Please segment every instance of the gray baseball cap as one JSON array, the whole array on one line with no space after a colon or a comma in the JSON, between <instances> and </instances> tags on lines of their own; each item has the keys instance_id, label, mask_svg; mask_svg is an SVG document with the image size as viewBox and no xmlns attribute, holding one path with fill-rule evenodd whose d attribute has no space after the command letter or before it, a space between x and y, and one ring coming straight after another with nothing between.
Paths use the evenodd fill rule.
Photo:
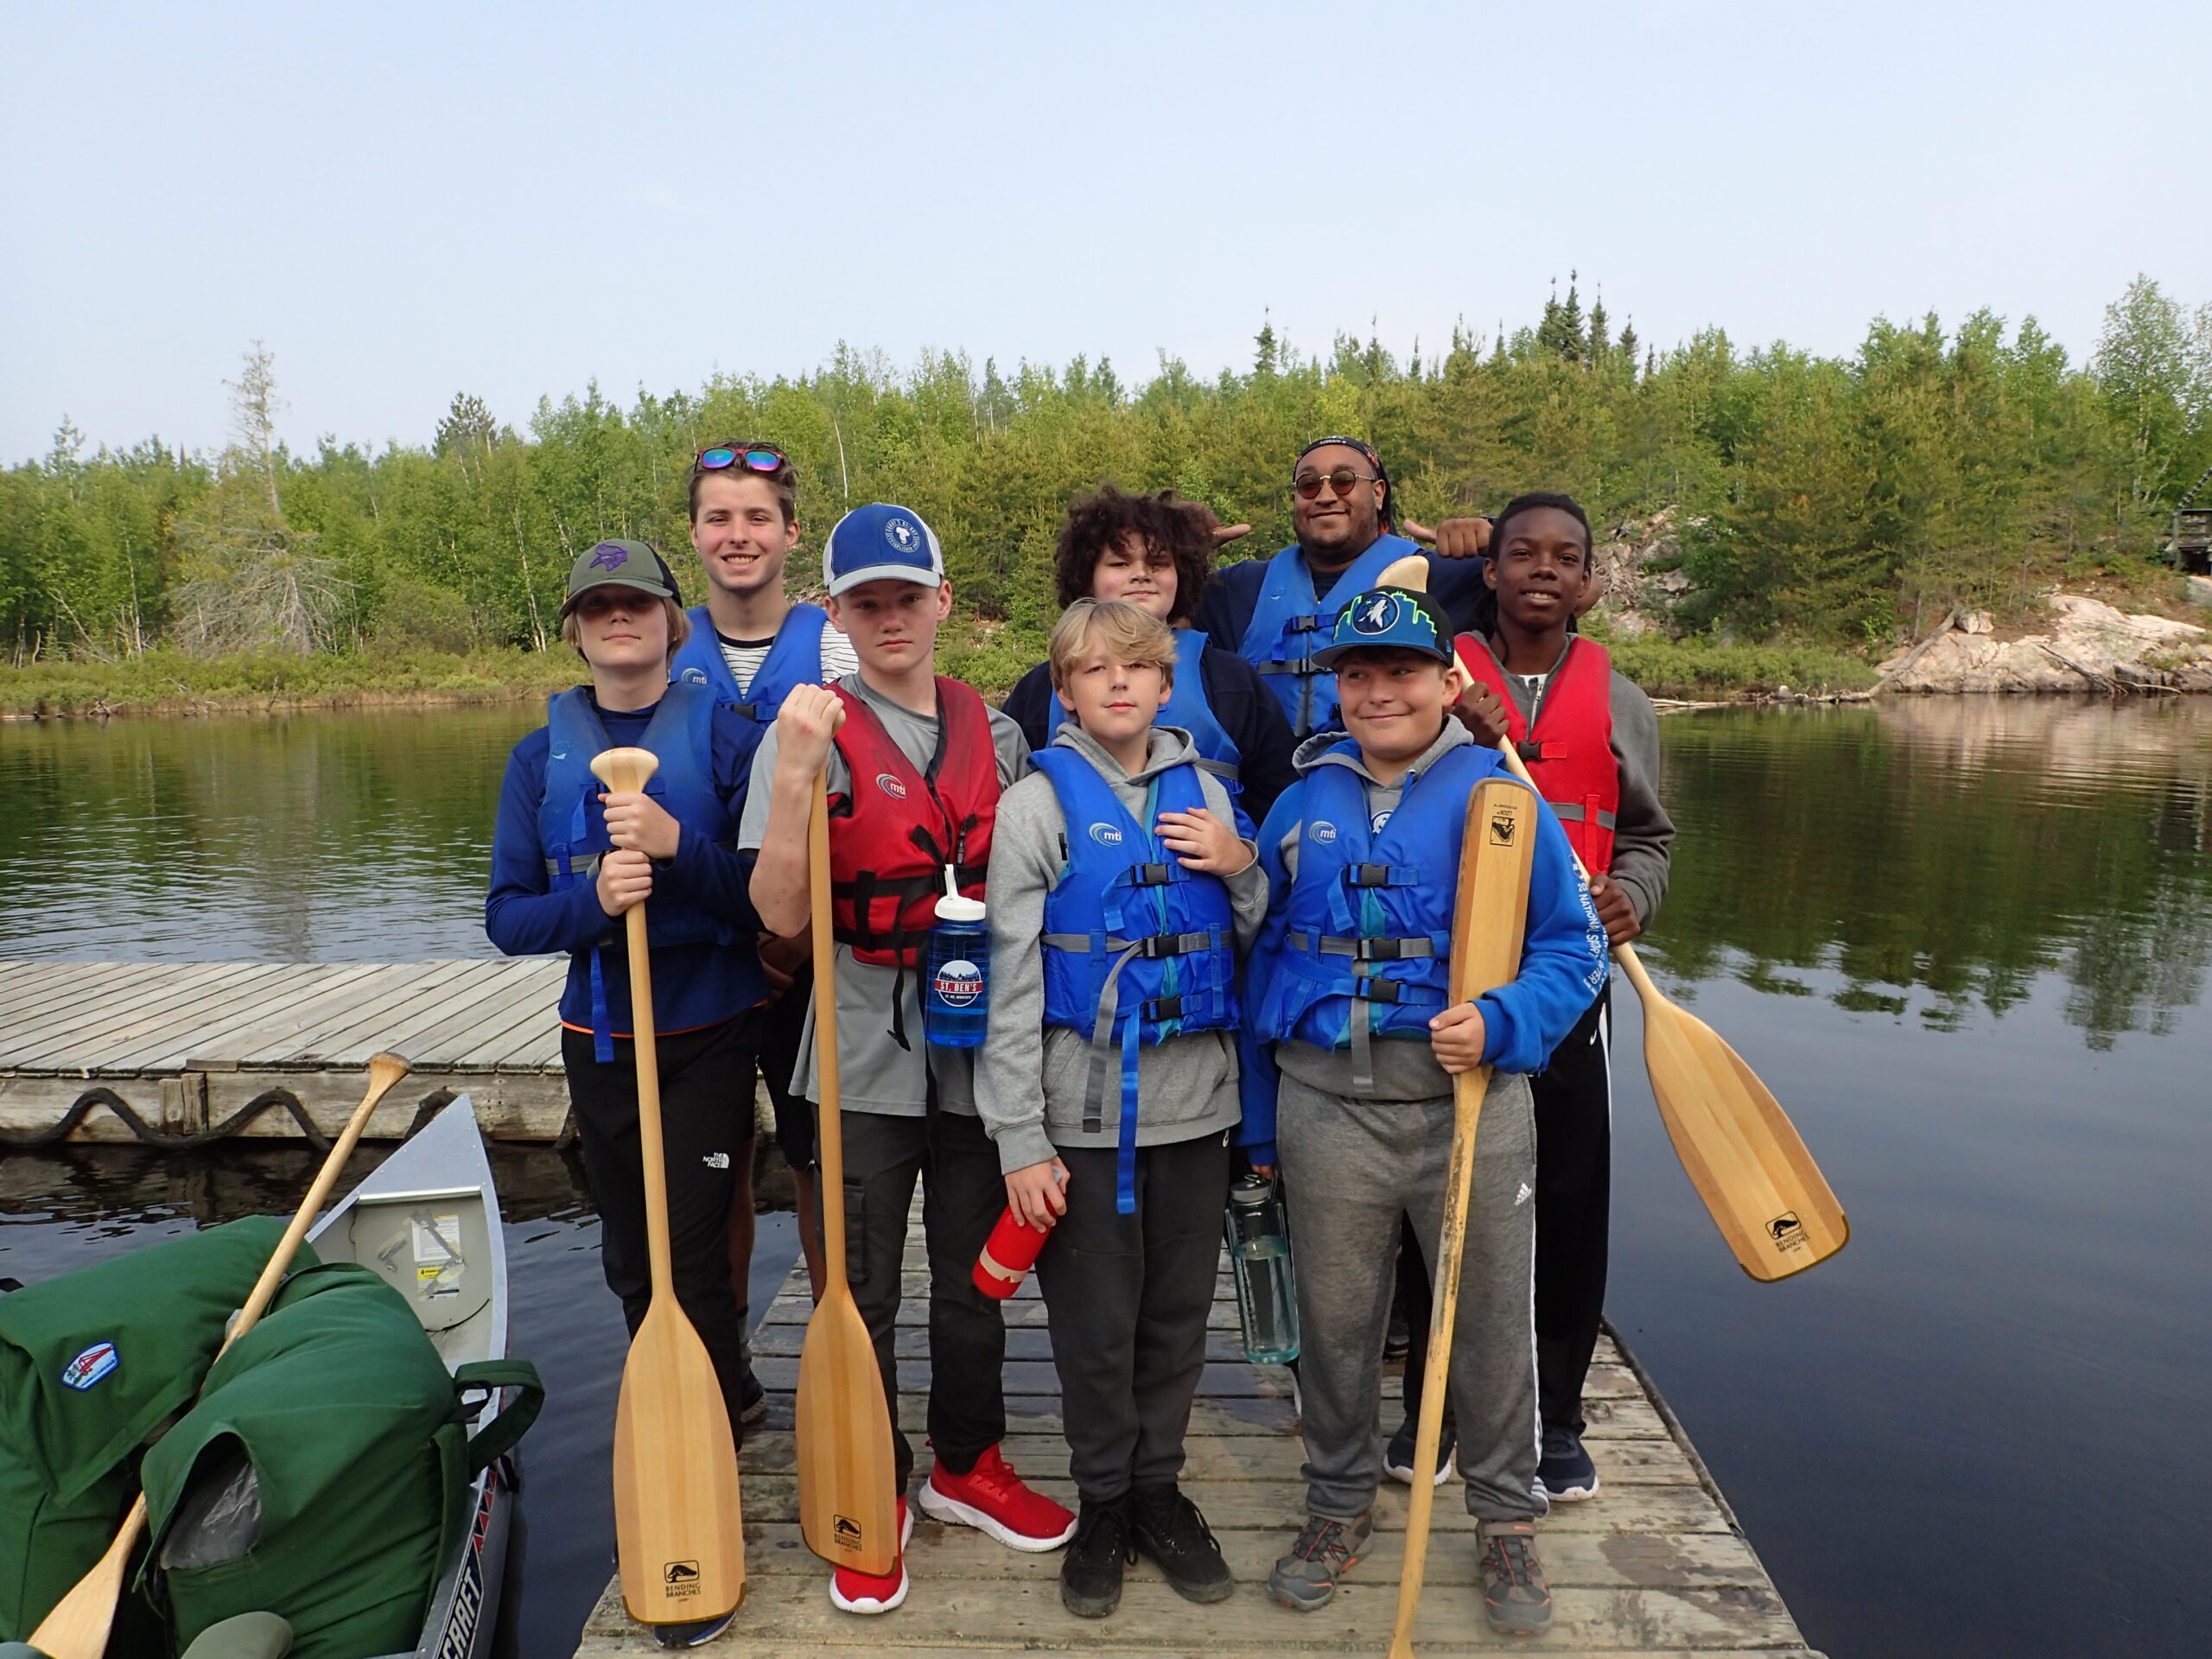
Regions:
<instances>
[{"instance_id":1,"label":"gray baseball cap","mask_svg":"<svg viewBox=\"0 0 2212 1659\"><path fill-rule=\"evenodd\" d=\"M569 572L562 615L565 617L586 592L598 587L618 586L679 602L681 598L672 572L654 550L640 541L617 539L600 542L576 558Z\"/></svg>"}]
</instances>

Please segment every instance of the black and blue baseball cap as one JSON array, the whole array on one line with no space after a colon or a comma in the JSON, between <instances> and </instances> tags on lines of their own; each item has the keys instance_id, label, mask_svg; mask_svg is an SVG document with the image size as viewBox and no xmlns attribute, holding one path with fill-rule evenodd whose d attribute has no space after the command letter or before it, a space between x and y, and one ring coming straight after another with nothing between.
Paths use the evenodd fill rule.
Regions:
<instances>
[{"instance_id":1,"label":"black and blue baseball cap","mask_svg":"<svg viewBox=\"0 0 2212 1659\"><path fill-rule=\"evenodd\" d=\"M1396 587L1381 587L1363 591L1351 601L1338 614L1329 644L1312 654L1316 666L1332 670L1344 655L1357 650L1411 650L1451 664L1452 632L1447 615L1428 594Z\"/></svg>"},{"instance_id":2,"label":"black and blue baseball cap","mask_svg":"<svg viewBox=\"0 0 2212 1659\"><path fill-rule=\"evenodd\" d=\"M944 581L944 563L938 537L919 515L899 505L874 504L849 512L832 530L824 548L824 578L828 594L835 598L870 580L893 579L936 587Z\"/></svg>"}]
</instances>

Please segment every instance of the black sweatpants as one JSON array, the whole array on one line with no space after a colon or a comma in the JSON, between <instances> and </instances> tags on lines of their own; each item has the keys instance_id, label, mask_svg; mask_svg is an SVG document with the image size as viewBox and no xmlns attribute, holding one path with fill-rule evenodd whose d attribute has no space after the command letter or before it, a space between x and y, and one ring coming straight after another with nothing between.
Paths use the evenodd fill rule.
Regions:
<instances>
[{"instance_id":1,"label":"black sweatpants","mask_svg":"<svg viewBox=\"0 0 2212 1659\"><path fill-rule=\"evenodd\" d=\"M1530 1077L1537 1135L1535 1310L1541 1408L1545 1426L1583 1433L1582 1393L1603 1314L1609 1246L1611 1133L1609 986L1554 1052L1545 1071ZM1431 1307L1428 1278L1418 1248L1402 1249L1399 1274L1411 1340L1403 1388L1408 1419L1418 1413Z\"/></svg>"},{"instance_id":2,"label":"black sweatpants","mask_svg":"<svg viewBox=\"0 0 2212 1659\"><path fill-rule=\"evenodd\" d=\"M757 1059L760 1077L768 1088L773 1109L776 1138L789 1167L796 1172L811 1169L816 1162L813 1104L795 1095L791 1086L812 999L813 975L810 964L801 965L790 987L769 1004L753 1011Z\"/></svg>"},{"instance_id":3,"label":"black sweatpants","mask_svg":"<svg viewBox=\"0 0 2212 1659\"><path fill-rule=\"evenodd\" d=\"M1187 1422L1205 1359L1206 1326L1219 1262L1230 1161L1224 1134L1138 1148L1135 1154L1135 1212L1124 1216L1116 1211L1117 1152L1110 1148L1059 1148L1069 1172L1068 1209L1055 1225L1035 1268L1047 1310L1072 1479L1084 1500L1103 1502L1175 1484L1183 1466Z\"/></svg>"},{"instance_id":4,"label":"black sweatpants","mask_svg":"<svg viewBox=\"0 0 2212 1659\"><path fill-rule=\"evenodd\" d=\"M930 1280L929 1348L931 1373L926 1427L937 1460L955 1474L964 1474L1006 1432L1002 1377L1006 1341L1001 1304L975 1288L972 1270L1007 1201L996 1149L976 1117L938 1109L933 1104L926 1116L910 1117L853 1111L842 1112L848 1280L874 1347L891 1413L898 1481L902 1494L913 1470L913 1450L899 1424L894 1343L908 1217L917 1177L924 1183L923 1216Z\"/></svg>"},{"instance_id":5,"label":"black sweatpants","mask_svg":"<svg viewBox=\"0 0 2212 1659\"><path fill-rule=\"evenodd\" d=\"M741 1014L710 1027L657 1037L672 1274L678 1303L713 1359L734 1434L742 1437L738 1418L747 1373L745 1308L737 1300L729 1270L728 1227L741 1151L754 1134L751 1094L731 1087L734 1075L750 1076L752 1016ZM612 1063L595 1061L592 1033L563 1027L563 1057L586 1172L601 1224L602 1270L634 1336L651 1304L651 1289L634 1042L618 1036Z\"/></svg>"}]
</instances>

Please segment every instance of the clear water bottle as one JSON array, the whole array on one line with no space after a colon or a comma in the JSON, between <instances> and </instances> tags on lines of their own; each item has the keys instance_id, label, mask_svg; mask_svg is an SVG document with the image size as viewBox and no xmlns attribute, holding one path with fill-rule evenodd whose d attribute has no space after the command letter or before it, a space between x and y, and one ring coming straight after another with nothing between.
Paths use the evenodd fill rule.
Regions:
<instances>
[{"instance_id":1,"label":"clear water bottle","mask_svg":"<svg viewBox=\"0 0 2212 1659\"><path fill-rule=\"evenodd\" d=\"M1225 1237L1239 1302L1243 1345L1248 1358L1256 1363L1281 1364L1298 1357L1300 1332L1294 1271L1281 1193L1274 1179L1249 1173L1231 1184L1225 1217Z\"/></svg>"},{"instance_id":2,"label":"clear water bottle","mask_svg":"<svg viewBox=\"0 0 2212 1659\"><path fill-rule=\"evenodd\" d=\"M980 1047L987 1028L989 939L984 904L950 891L936 905L937 923L928 937L923 996L925 1033L930 1044L955 1048Z\"/></svg>"}]
</instances>

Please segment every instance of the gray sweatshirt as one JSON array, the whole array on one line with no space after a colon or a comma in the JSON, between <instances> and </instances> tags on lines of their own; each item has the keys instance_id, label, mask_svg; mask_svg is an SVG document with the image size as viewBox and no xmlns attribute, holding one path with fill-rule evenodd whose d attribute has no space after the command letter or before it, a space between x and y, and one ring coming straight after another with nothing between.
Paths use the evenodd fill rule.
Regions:
<instances>
[{"instance_id":1,"label":"gray sweatshirt","mask_svg":"<svg viewBox=\"0 0 2212 1659\"><path fill-rule=\"evenodd\" d=\"M1056 1147L1114 1147L1119 1140L1119 1067L1113 1070L1109 1105L1101 1133L1086 1135L1081 1128L1090 1056L1088 1033L1044 1025L1045 983L1041 947L1045 899L1065 873L1065 819L1050 778L1034 772L1009 786L1000 803L991 850L987 901L992 938L990 1007L987 1041L976 1053L976 1097L979 1116L998 1146L1002 1170L1008 1173L1052 1159ZM1166 1144L1219 1134L1239 1122L1238 1065L1233 1032L1203 1030L1139 1049L1138 1145ZM1149 784L1160 772L1195 757L1188 734L1179 728L1154 728L1146 768L1132 777L1077 725L1062 725L1052 745L1080 753L1100 773L1133 817L1142 818ZM1268 880L1257 862L1228 880L1240 957L1257 934L1268 909ZM1217 779L1198 772L1208 809L1224 822L1235 823L1230 797Z\"/></svg>"}]
</instances>

